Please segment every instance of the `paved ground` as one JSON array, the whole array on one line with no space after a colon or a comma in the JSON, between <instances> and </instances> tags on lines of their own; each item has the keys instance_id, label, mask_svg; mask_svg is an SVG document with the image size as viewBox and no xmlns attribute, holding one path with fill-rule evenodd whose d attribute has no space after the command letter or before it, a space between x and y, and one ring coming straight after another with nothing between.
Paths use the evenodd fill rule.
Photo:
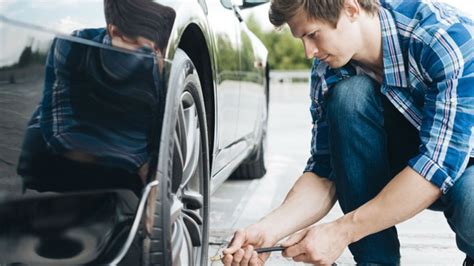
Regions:
<instances>
[{"instance_id":1,"label":"paved ground","mask_svg":"<svg viewBox=\"0 0 474 266\"><path fill-rule=\"evenodd\" d=\"M259 180L249 181L226 181L220 189L216 191L211 200L211 238L210 255L218 254L227 243L235 230L254 222L279 204L296 178L300 175L309 154L310 128L311 127L308 109L308 90L306 84L272 84L269 127L267 164L268 172L266 176ZM456 249L454 236L444 219L442 213L426 211L410 221L399 226L399 232L402 245L402 264L407 265L461 265L464 255ZM9 115L0 118L2 126L2 132L12 132L24 127L35 104L31 104L27 108L10 104L18 97L30 98L32 103L37 101L38 90L23 92L16 91L16 85L4 85L0 93L4 96L0 109L9 111ZM6 164L12 166L5 169L14 173L14 166L19 151L9 147L18 147L20 139L5 139L0 144L0 164ZM0 181L0 198L5 195L19 193L20 189L17 179L3 178ZM298 265L283 258L275 253L266 264L271 265ZM353 264L351 255L347 250L337 262L343 265L349 265ZM332 221L341 215L341 210L336 206L324 221ZM36 76L25 82L31 82L33 88L39 88ZM10 176L10 173L2 173L2 176Z\"/></svg>"},{"instance_id":2,"label":"paved ground","mask_svg":"<svg viewBox=\"0 0 474 266\"><path fill-rule=\"evenodd\" d=\"M227 244L235 230L254 222L280 203L291 185L302 171L309 153L308 149L310 138L310 127L308 107L308 90L306 84L274 84L271 88L271 98L268 142L269 146L269 151L267 159L268 172L261 180L245 181L238 181L232 180L226 181L220 189L211 197L211 238L210 255L218 254ZM465 255L456 249L454 235L447 224L441 212L424 211L413 219L398 226L401 244L402 260L402 265L461 265ZM271 257L266 265L303 265L288 260L275 253ZM351 254L346 250L337 262L340 265L354 265ZM332 221L342 214L336 203L335 207L323 221ZM220 265L219 262L211 265Z\"/></svg>"}]
</instances>

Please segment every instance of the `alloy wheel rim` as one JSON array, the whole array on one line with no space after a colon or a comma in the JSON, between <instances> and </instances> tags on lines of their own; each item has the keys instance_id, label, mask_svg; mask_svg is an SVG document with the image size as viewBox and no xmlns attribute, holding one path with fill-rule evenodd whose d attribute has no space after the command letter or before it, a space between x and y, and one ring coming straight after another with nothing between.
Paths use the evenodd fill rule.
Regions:
<instances>
[{"instance_id":1,"label":"alloy wheel rim","mask_svg":"<svg viewBox=\"0 0 474 266\"><path fill-rule=\"evenodd\" d=\"M173 171L172 180L181 180L172 184L171 210L170 214L172 227L172 242L173 264L194 265L201 260L202 246L194 246L191 235L195 234L196 227L202 239L204 227L203 224L206 215L203 206L204 196L203 182L204 178L203 167L201 126L199 122L199 115L197 106L192 95L189 91L185 90L181 96L181 102L178 112L178 117L174 136Z\"/></svg>"}]
</instances>

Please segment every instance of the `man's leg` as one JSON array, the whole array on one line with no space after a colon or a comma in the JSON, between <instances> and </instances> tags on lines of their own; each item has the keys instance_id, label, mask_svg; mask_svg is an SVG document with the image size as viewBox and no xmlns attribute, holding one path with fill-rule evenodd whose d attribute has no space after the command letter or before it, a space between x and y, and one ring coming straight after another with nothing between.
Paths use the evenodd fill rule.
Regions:
<instances>
[{"instance_id":1,"label":"man's leg","mask_svg":"<svg viewBox=\"0 0 474 266\"><path fill-rule=\"evenodd\" d=\"M468 168L465 171L462 176L449 191L428 208L437 211L443 211L451 227L456 234L456 239L459 249L472 258L474 257L474 196L472 192L474 189L474 159L470 160ZM385 97L383 96L385 127L388 136L389 161L391 168L391 176L393 176L407 166L408 160L417 154L420 142L419 137L419 133Z\"/></svg>"},{"instance_id":2,"label":"man's leg","mask_svg":"<svg viewBox=\"0 0 474 266\"><path fill-rule=\"evenodd\" d=\"M450 226L456 235L456 240L458 248L472 258L474 258L474 193L474 165L471 164L464 172L460 179L456 181L453 187L449 190L447 194L442 196L441 199L442 203L446 206L444 212Z\"/></svg>"},{"instance_id":3,"label":"man's leg","mask_svg":"<svg viewBox=\"0 0 474 266\"><path fill-rule=\"evenodd\" d=\"M366 76L354 76L337 84L331 89L327 99L327 113L329 130L331 161L333 172L331 177L336 185L336 191L339 203L344 213L354 210L376 196L391 179L387 148L387 136L384 126L384 111L379 86L375 81ZM400 259L399 244L396 229L392 227L378 233L368 236L349 246L356 262L361 265L373 263L386 264L398 264Z\"/></svg>"}]
</instances>

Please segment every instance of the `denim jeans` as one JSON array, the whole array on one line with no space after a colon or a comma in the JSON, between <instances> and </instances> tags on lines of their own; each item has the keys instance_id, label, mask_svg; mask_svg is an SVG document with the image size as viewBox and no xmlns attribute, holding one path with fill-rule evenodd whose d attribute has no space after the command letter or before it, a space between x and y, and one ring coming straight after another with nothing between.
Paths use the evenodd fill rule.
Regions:
<instances>
[{"instance_id":1,"label":"denim jeans","mask_svg":"<svg viewBox=\"0 0 474 266\"><path fill-rule=\"evenodd\" d=\"M393 106L380 92L379 85L372 79L364 75L360 75L341 81L332 88L327 96L326 105L329 133L332 173L329 178L335 182L337 198L343 212L347 213L357 208L376 196L389 181L406 166L409 159L417 154L420 142L418 132ZM430 208L443 211L449 224L456 235L457 244L459 249L470 256L474 257L474 167L471 163L461 177L449 191L433 204ZM361 265L381 264L392 265L399 265L400 255L400 245L395 226L374 234L370 235L350 245L349 248L356 262Z\"/></svg>"}]
</instances>

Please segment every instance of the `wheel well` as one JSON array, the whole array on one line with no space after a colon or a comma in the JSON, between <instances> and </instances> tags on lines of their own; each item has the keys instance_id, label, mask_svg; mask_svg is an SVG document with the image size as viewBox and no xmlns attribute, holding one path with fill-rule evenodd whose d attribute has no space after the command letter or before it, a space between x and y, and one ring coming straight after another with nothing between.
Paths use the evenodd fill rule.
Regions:
<instances>
[{"instance_id":1,"label":"wheel well","mask_svg":"<svg viewBox=\"0 0 474 266\"><path fill-rule=\"evenodd\" d=\"M214 114L215 114L213 82L212 77L212 73L209 53L207 47L205 39L201 31L197 25L191 23L184 32L180 40L178 47L186 52L192 61L196 68L199 76L202 90L204 98L209 142L209 155L210 165L212 167L214 138L215 119Z\"/></svg>"}]
</instances>

